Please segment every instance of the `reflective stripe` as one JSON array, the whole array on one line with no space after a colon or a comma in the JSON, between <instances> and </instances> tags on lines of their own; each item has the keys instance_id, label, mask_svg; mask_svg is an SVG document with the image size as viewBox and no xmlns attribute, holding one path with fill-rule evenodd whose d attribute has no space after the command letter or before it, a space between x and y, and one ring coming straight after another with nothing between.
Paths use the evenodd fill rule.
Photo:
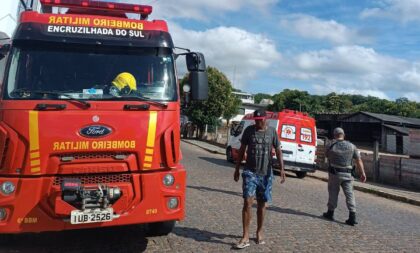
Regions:
<instances>
[{"instance_id":1,"label":"reflective stripe","mask_svg":"<svg viewBox=\"0 0 420 253\"><path fill-rule=\"evenodd\" d=\"M38 115L38 111L30 111L29 114L29 131L30 147L30 151L34 151L39 150L39 132Z\"/></svg>"},{"instance_id":2,"label":"reflective stripe","mask_svg":"<svg viewBox=\"0 0 420 253\"><path fill-rule=\"evenodd\" d=\"M150 111L147 140L144 161L148 163L143 164L144 169L145 168L151 168L152 166L151 164L153 160L153 154L155 143L156 134L157 118L157 111Z\"/></svg>"},{"instance_id":3,"label":"reflective stripe","mask_svg":"<svg viewBox=\"0 0 420 253\"><path fill-rule=\"evenodd\" d=\"M155 111L151 111L150 114L148 130L147 143L147 147L152 148L154 147L155 141L156 130L157 120L157 112Z\"/></svg>"},{"instance_id":4,"label":"reflective stripe","mask_svg":"<svg viewBox=\"0 0 420 253\"><path fill-rule=\"evenodd\" d=\"M38 173L41 171L40 164L39 140L39 115L38 111L29 111L29 128L30 156L31 160L30 162L31 172L34 173Z\"/></svg>"}]
</instances>

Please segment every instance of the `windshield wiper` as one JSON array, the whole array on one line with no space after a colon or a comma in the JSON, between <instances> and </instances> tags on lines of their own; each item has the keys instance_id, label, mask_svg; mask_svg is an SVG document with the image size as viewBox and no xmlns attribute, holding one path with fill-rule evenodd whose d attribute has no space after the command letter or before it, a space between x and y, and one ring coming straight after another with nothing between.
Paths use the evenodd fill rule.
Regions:
<instances>
[{"instance_id":1,"label":"windshield wiper","mask_svg":"<svg viewBox=\"0 0 420 253\"><path fill-rule=\"evenodd\" d=\"M168 106L168 104L162 102L151 100L151 99L146 97L130 96L122 96L120 97L116 97L108 98L107 100L126 100L130 100L141 101L148 102L151 104L155 105L165 108L169 107Z\"/></svg>"},{"instance_id":2,"label":"windshield wiper","mask_svg":"<svg viewBox=\"0 0 420 253\"><path fill-rule=\"evenodd\" d=\"M91 105L89 102L75 98L72 96L68 94L59 92L47 91L34 90L34 91L27 89L24 88L20 89L16 89L11 92L11 95L15 94L19 94L22 98L24 93L29 94L53 95L58 97L60 96L64 96L68 98L68 100L75 101L79 102L80 104L84 105L84 108L87 109L91 107Z\"/></svg>"}]
</instances>

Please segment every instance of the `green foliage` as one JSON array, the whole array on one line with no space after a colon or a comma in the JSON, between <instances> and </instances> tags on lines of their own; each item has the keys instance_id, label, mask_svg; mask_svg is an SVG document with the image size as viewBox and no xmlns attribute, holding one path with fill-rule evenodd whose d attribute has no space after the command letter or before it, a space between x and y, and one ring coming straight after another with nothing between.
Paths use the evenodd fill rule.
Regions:
<instances>
[{"instance_id":1,"label":"green foliage","mask_svg":"<svg viewBox=\"0 0 420 253\"><path fill-rule=\"evenodd\" d=\"M186 109L185 111L190 120L202 130L206 124L210 125L214 125L218 124L218 119L223 116L228 119L232 118L238 110L241 102L239 99L232 94L233 89L231 83L224 74L215 68L211 67L207 68L209 87L209 96L207 101L192 101ZM188 80L188 76L185 76L181 82L181 87Z\"/></svg>"},{"instance_id":2,"label":"green foliage","mask_svg":"<svg viewBox=\"0 0 420 253\"><path fill-rule=\"evenodd\" d=\"M331 93L325 96L311 95L304 91L286 89L272 97L275 104L268 106L268 110L275 111L280 111L284 109L299 110L310 113L312 115L316 113L350 113L362 111L409 117L413 117L420 118L420 103L410 101L406 98L399 98L394 101L391 101L370 96Z\"/></svg>"},{"instance_id":3,"label":"green foliage","mask_svg":"<svg viewBox=\"0 0 420 253\"><path fill-rule=\"evenodd\" d=\"M254 100L256 104L258 104L262 101L260 100L267 99L272 99L272 96L268 94L260 93L256 93L258 94L254 95Z\"/></svg>"}]
</instances>

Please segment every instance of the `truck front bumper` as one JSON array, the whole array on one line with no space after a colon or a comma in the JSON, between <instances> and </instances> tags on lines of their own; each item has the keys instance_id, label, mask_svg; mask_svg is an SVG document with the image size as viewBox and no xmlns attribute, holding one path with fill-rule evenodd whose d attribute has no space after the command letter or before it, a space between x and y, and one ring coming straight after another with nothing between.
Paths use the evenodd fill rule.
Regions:
<instances>
[{"instance_id":1,"label":"truck front bumper","mask_svg":"<svg viewBox=\"0 0 420 253\"><path fill-rule=\"evenodd\" d=\"M128 174L130 179L123 183L119 182L108 182L107 185L121 187L123 193L120 199L112 205L116 219L107 222L72 225L69 220L71 211L78 209L61 200L61 192L57 177L40 176L35 178L12 178L0 177L0 184L6 181L11 182L17 187L11 195L0 194L0 210L5 211L5 217L0 220L0 233L19 233L53 231L126 225L185 219L185 189L186 173L184 169L172 169L174 170L143 173ZM163 183L163 178L168 173L173 175L175 180L173 185L166 187ZM178 206L170 208L168 204L169 200L174 198L178 199ZM92 175L106 180L108 175Z\"/></svg>"}]
</instances>

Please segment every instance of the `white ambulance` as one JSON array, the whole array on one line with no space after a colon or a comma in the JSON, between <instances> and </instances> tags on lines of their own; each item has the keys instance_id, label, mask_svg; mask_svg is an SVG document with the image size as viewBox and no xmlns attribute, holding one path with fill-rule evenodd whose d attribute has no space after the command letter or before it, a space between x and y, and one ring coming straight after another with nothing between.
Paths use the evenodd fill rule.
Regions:
<instances>
[{"instance_id":1,"label":"white ambulance","mask_svg":"<svg viewBox=\"0 0 420 253\"><path fill-rule=\"evenodd\" d=\"M266 121L268 125L276 129L281 143L281 147L285 166L285 170L291 171L295 172L298 178L304 178L308 172L315 172L316 166L316 143L317 137L315 121L314 119L305 113L289 110L284 110L280 112L267 112ZM226 150L226 157L228 161L233 162L238 159L238 152L241 144L240 142L244 129L249 126L255 124L252 113L245 115L240 123L233 126L230 131L229 141ZM273 166L274 170L278 169L277 166ZM272 155L275 156L274 150Z\"/></svg>"}]
</instances>

